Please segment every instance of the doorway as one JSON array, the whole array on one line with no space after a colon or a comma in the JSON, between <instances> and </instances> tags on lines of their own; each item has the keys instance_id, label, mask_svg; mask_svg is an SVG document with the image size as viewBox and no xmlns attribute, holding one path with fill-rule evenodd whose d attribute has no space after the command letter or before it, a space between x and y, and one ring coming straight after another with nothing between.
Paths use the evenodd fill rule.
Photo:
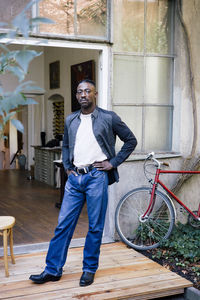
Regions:
<instances>
[{"instance_id":1,"label":"doorway","mask_svg":"<svg viewBox=\"0 0 200 300\"><path fill-rule=\"evenodd\" d=\"M30 69L27 80L32 80L45 89L44 95L34 95L40 105L36 108L30 106L22 112L21 118L25 127L23 138L24 147L23 152L27 158L25 171L15 167L11 170L8 169L0 170L0 187L2 191L0 209L2 215L12 215L16 217L16 222L14 236L14 245L34 243L48 242L52 236L56 225L59 211L55 206L60 196L60 192L56 185L51 186L37 180L30 179L31 166L34 165L34 152L33 145L41 145L41 139L38 133L42 132L46 132L46 143L54 138L52 130L52 119L50 109L50 100L52 95L59 94L64 100L64 111L65 117L72 111L71 104L71 85L70 78L71 66L90 60L94 60L95 66L95 78L99 93L98 105L106 109L108 105L107 99L108 95L108 50L106 46L80 43L59 42L55 43L50 41L48 47L46 44L37 46L38 41L31 40L29 47L44 53L39 57L30 65ZM60 61L60 85L53 88L50 87L50 76L49 72L50 64L56 61ZM85 207L80 217L73 239L84 237L87 231L87 213ZM15 49L19 49L21 45L10 45ZM10 85L14 84L12 80L8 80ZM16 140L11 140L10 143L15 144ZM11 159L14 153L10 153ZM35 114L36 110L37 116Z\"/></svg>"}]
</instances>

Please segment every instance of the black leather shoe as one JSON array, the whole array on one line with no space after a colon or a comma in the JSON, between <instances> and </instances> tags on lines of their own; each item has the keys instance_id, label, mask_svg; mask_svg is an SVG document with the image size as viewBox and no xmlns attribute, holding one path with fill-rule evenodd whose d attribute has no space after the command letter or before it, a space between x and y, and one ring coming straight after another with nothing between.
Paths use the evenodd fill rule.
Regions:
<instances>
[{"instance_id":1,"label":"black leather shoe","mask_svg":"<svg viewBox=\"0 0 200 300\"><path fill-rule=\"evenodd\" d=\"M61 276L56 276L46 273L44 272L46 271L42 272L41 274L37 275L32 275L28 278L31 280L35 283L40 284L47 283L45 282L52 281L56 281L60 280Z\"/></svg>"},{"instance_id":2,"label":"black leather shoe","mask_svg":"<svg viewBox=\"0 0 200 300\"><path fill-rule=\"evenodd\" d=\"M95 273L87 272L83 272L83 273L80 279L80 286L87 286L93 283L94 279Z\"/></svg>"}]
</instances>

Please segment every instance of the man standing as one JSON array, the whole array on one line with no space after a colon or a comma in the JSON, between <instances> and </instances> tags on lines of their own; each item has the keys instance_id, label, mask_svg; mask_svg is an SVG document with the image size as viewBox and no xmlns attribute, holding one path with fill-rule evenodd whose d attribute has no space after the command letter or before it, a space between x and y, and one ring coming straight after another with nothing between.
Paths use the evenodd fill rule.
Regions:
<instances>
[{"instance_id":1,"label":"man standing","mask_svg":"<svg viewBox=\"0 0 200 300\"><path fill-rule=\"evenodd\" d=\"M62 275L62 269L66 260L68 248L76 225L83 206L85 201L87 202L87 207L89 223L89 229L87 234L84 248L83 263L83 273L80 279L80 286L86 286L92 284L98 266L100 250L108 198L108 185L118 181L119 178L117 168L132 152L135 148L137 144L136 138L129 128L123 123L118 115L111 111L104 110L96 106L96 98L97 94L94 82L86 78L78 84L76 96L82 110L70 114L66 119L63 144L63 164L68 176L68 180L65 187L65 192L54 236L50 243L46 259L46 268L40 275L31 275L30 278L34 283L44 283L48 281L56 281L60 279ZM117 156L115 153L115 146L116 134L124 143Z\"/></svg>"}]
</instances>

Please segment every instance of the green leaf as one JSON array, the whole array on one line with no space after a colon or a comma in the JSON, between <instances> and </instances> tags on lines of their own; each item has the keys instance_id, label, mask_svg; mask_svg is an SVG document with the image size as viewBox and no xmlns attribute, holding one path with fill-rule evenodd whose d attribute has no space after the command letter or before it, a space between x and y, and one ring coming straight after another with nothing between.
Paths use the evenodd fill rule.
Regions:
<instances>
[{"instance_id":1,"label":"green leaf","mask_svg":"<svg viewBox=\"0 0 200 300\"><path fill-rule=\"evenodd\" d=\"M29 34L29 21L25 13L25 11L23 11L13 19L11 23L12 23L13 27L17 29L18 32L19 30L21 34L26 38L28 38Z\"/></svg>"},{"instance_id":2,"label":"green leaf","mask_svg":"<svg viewBox=\"0 0 200 300\"><path fill-rule=\"evenodd\" d=\"M25 12L29 9L35 4L40 2L42 0L31 0L25 7L23 11L24 12Z\"/></svg>"},{"instance_id":3,"label":"green leaf","mask_svg":"<svg viewBox=\"0 0 200 300\"><path fill-rule=\"evenodd\" d=\"M11 112L9 111L16 108L20 105L23 105L24 101L24 97L19 93L18 94L14 93L9 93L11 94L6 94L2 100L1 103L2 110L6 112L7 113Z\"/></svg>"},{"instance_id":4,"label":"green leaf","mask_svg":"<svg viewBox=\"0 0 200 300\"><path fill-rule=\"evenodd\" d=\"M16 87L15 92L16 93L20 93L27 92L25 93L36 91L40 91L38 92L44 93L44 89L38 86L32 85L35 83L32 81L27 81L25 82L24 82Z\"/></svg>"},{"instance_id":5,"label":"green leaf","mask_svg":"<svg viewBox=\"0 0 200 300\"><path fill-rule=\"evenodd\" d=\"M37 104L38 104L38 102L32 98L29 98L29 97L25 99L24 104L24 105Z\"/></svg>"},{"instance_id":6,"label":"green leaf","mask_svg":"<svg viewBox=\"0 0 200 300\"><path fill-rule=\"evenodd\" d=\"M34 84L34 82L30 80L28 81L26 81L17 86L15 90L15 93L21 92L27 87L25 86L30 86Z\"/></svg>"},{"instance_id":7,"label":"green leaf","mask_svg":"<svg viewBox=\"0 0 200 300\"><path fill-rule=\"evenodd\" d=\"M17 130L23 133L24 131L24 127L22 123L18 120L14 119L12 119L11 122L16 128Z\"/></svg>"},{"instance_id":8,"label":"green leaf","mask_svg":"<svg viewBox=\"0 0 200 300\"><path fill-rule=\"evenodd\" d=\"M1 71L1 72L6 70L8 66L13 65L13 64L15 61L15 57L18 52L19 51L10 51L6 53L6 54L2 52L0 56L0 61L1 67L0 65Z\"/></svg>"},{"instance_id":9,"label":"green leaf","mask_svg":"<svg viewBox=\"0 0 200 300\"><path fill-rule=\"evenodd\" d=\"M6 38L7 38L11 40L6 43L7 44L11 44L12 40L16 38L17 34L17 30L15 29L10 29L8 33L6 34Z\"/></svg>"},{"instance_id":10,"label":"green leaf","mask_svg":"<svg viewBox=\"0 0 200 300\"><path fill-rule=\"evenodd\" d=\"M7 114L9 114L11 110L15 109L21 105L22 106L33 104L37 104L37 101L36 101L30 97L26 98L23 93L17 93L13 92L11 93L7 93L2 99L0 103L0 111L4 112L3 111Z\"/></svg>"},{"instance_id":11,"label":"green leaf","mask_svg":"<svg viewBox=\"0 0 200 300\"><path fill-rule=\"evenodd\" d=\"M13 74L18 77L19 82L22 82L23 81L25 77L25 73L24 72L20 67L16 66L7 66L6 69L7 70Z\"/></svg>"},{"instance_id":12,"label":"green leaf","mask_svg":"<svg viewBox=\"0 0 200 300\"><path fill-rule=\"evenodd\" d=\"M15 58L17 62L21 67L24 71L25 72L27 73L29 65L30 62L36 57L41 55L43 53L41 52L37 52L33 50L21 50L23 51L19 51L16 55Z\"/></svg>"},{"instance_id":13,"label":"green leaf","mask_svg":"<svg viewBox=\"0 0 200 300\"><path fill-rule=\"evenodd\" d=\"M16 112L10 112L12 113L9 113L6 115L7 116L3 118L4 125L8 120L12 119L10 118L16 114Z\"/></svg>"},{"instance_id":14,"label":"green leaf","mask_svg":"<svg viewBox=\"0 0 200 300\"><path fill-rule=\"evenodd\" d=\"M10 51L8 47L7 48L4 44L0 44L0 47L7 52L9 52Z\"/></svg>"},{"instance_id":15,"label":"green leaf","mask_svg":"<svg viewBox=\"0 0 200 300\"><path fill-rule=\"evenodd\" d=\"M27 92L25 93L31 92L29 93L39 92L43 94L45 90L42 88L38 86L30 86L32 85L28 86L24 89L23 90L22 92Z\"/></svg>"},{"instance_id":16,"label":"green leaf","mask_svg":"<svg viewBox=\"0 0 200 300\"><path fill-rule=\"evenodd\" d=\"M49 24L53 24L56 23L52 20L48 18L40 17L36 17L34 18L33 18L30 20L33 25L41 23Z\"/></svg>"}]
</instances>

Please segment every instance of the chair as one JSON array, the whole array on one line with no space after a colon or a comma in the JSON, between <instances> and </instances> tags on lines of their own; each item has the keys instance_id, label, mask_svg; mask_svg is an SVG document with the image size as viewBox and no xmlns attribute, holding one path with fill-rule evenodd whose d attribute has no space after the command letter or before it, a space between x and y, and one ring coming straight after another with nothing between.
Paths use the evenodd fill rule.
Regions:
<instances>
[{"instance_id":1,"label":"chair","mask_svg":"<svg viewBox=\"0 0 200 300\"><path fill-rule=\"evenodd\" d=\"M15 218L11 216L0 216L0 235L4 236L3 237L4 258L5 272L6 277L10 276L9 275L8 268L8 254L7 250L8 246L8 235L9 237L10 250L11 260L14 265L15 263L15 262L13 250L13 227L15 223Z\"/></svg>"}]
</instances>

